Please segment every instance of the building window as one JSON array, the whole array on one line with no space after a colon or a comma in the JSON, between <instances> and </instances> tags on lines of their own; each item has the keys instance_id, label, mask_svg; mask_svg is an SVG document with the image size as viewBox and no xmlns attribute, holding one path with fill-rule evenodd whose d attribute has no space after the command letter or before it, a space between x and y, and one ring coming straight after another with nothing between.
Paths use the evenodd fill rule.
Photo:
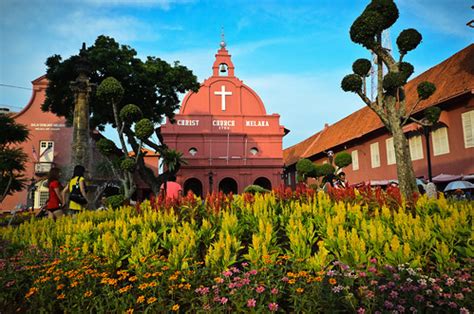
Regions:
<instances>
[{"instance_id":1,"label":"building window","mask_svg":"<svg viewBox=\"0 0 474 314\"><path fill-rule=\"evenodd\" d=\"M432 133L433 155L436 156L446 154L450 152L449 149L449 144L447 128L445 127L441 127L443 128L439 128L432 132Z\"/></svg>"},{"instance_id":2,"label":"building window","mask_svg":"<svg viewBox=\"0 0 474 314\"><path fill-rule=\"evenodd\" d=\"M396 163L396 161L394 145L393 137L386 139L386 143L387 161L387 165L391 165Z\"/></svg>"},{"instance_id":3,"label":"building window","mask_svg":"<svg viewBox=\"0 0 474 314\"><path fill-rule=\"evenodd\" d=\"M359 169L359 167L358 152L359 151L355 150L351 152L352 162L352 170L354 171Z\"/></svg>"},{"instance_id":4,"label":"building window","mask_svg":"<svg viewBox=\"0 0 474 314\"><path fill-rule=\"evenodd\" d=\"M411 159L414 160L418 160L423 159L423 152L422 139L421 135L416 135L418 136L414 136L409 139L409 144Z\"/></svg>"},{"instance_id":5,"label":"building window","mask_svg":"<svg viewBox=\"0 0 474 314\"><path fill-rule=\"evenodd\" d=\"M250 150L250 154L254 156L258 154L259 151L258 148L254 147L253 146Z\"/></svg>"},{"instance_id":6,"label":"building window","mask_svg":"<svg viewBox=\"0 0 474 314\"><path fill-rule=\"evenodd\" d=\"M371 162L372 168L375 168L380 167L380 161L379 144L377 143L373 143L370 145L371 157Z\"/></svg>"},{"instance_id":7,"label":"building window","mask_svg":"<svg viewBox=\"0 0 474 314\"><path fill-rule=\"evenodd\" d=\"M195 156L197 154L198 150L194 147L193 147L188 150L188 151L190 155Z\"/></svg>"},{"instance_id":8,"label":"building window","mask_svg":"<svg viewBox=\"0 0 474 314\"><path fill-rule=\"evenodd\" d=\"M53 162L54 156L54 141L40 141L39 162Z\"/></svg>"},{"instance_id":9,"label":"building window","mask_svg":"<svg viewBox=\"0 0 474 314\"><path fill-rule=\"evenodd\" d=\"M464 137L465 148L469 148L474 147L474 110L472 110L464 113L460 116L462 117L462 122Z\"/></svg>"}]
</instances>

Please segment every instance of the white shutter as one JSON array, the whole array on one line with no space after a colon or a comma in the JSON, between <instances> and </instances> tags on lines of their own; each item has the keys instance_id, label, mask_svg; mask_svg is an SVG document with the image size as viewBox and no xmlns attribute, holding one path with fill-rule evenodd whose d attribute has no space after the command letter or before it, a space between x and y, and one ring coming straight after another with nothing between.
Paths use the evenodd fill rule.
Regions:
<instances>
[{"instance_id":1,"label":"white shutter","mask_svg":"<svg viewBox=\"0 0 474 314\"><path fill-rule=\"evenodd\" d=\"M411 159L414 160L418 160L423 159L423 155L422 138L419 134L418 136L414 136L409 139L409 144Z\"/></svg>"},{"instance_id":2,"label":"white shutter","mask_svg":"<svg viewBox=\"0 0 474 314\"><path fill-rule=\"evenodd\" d=\"M462 119L463 130L464 136L464 140L465 148L467 148L474 147L474 110L472 110L464 113L461 115Z\"/></svg>"},{"instance_id":3,"label":"white shutter","mask_svg":"<svg viewBox=\"0 0 474 314\"><path fill-rule=\"evenodd\" d=\"M54 142L52 141L40 141L40 152L39 162L53 162L54 156Z\"/></svg>"},{"instance_id":4,"label":"white shutter","mask_svg":"<svg viewBox=\"0 0 474 314\"><path fill-rule=\"evenodd\" d=\"M371 162L372 168L375 168L380 167L380 159L379 146L378 142L370 145L371 157Z\"/></svg>"},{"instance_id":5,"label":"white shutter","mask_svg":"<svg viewBox=\"0 0 474 314\"><path fill-rule=\"evenodd\" d=\"M355 150L351 152L352 160L352 170L354 170L354 171L359 169L359 167L358 152L359 151Z\"/></svg>"},{"instance_id":6,"label":"white shutter","mask_svg":"<svg viewBox=\"0 0 474 314\"><path fill-rule=\"evenodd\" d=\"M430 134L432 134L433 154L435 156L446 154L450 152L449 149L449 144L447 128L446 127L442 127L437 129Z\"/></svg>"},{"instance_id":7,"label":"white shutter","mask_svg":"<svg viewBox=\"0 0 474 314\"><path fill-rule=\"evenodd\" d=\"M387 165L391 165L396 163L395 153L393 137L386 139L387 162Z\"/></svg>"}]
</instances>

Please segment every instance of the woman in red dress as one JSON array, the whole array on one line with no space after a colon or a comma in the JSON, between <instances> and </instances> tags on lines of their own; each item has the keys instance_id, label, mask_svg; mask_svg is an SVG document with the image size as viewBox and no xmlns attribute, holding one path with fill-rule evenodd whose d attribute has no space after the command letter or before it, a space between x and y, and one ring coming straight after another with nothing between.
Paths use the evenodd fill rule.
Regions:
<instances>
[{"instance_id":1,"label":"woman in red dress","mask_svg":"<svg viewBox=\"0 0 474 314\"><path fill-rule=\"evenodd\" d=\"M60 175L60 168L52 167L49 173L48 180L49 196L48 200L46 204L46 208L49 218L55 219L63 214L62 207L64 203L62 199L62 195L60 192L62 187L59 181Z\"/></svg>"}]
</instances>

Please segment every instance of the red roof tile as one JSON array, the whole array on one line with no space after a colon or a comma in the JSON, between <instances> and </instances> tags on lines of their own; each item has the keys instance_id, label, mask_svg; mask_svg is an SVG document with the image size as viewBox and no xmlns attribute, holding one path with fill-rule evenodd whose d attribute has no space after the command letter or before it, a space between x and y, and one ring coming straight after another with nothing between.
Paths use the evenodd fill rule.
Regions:
<instances>
[{"instance_id":1,"label":"red roof tile","mask_svg":"<svg viewBox=\"0 0 474 314\"><path fill-rule=\"evenodd\" d=\"M473 43L441 63L433 67L411 80L405 85L406 101L407 108L412 108L418 98L417 93L417 85L423 81L430 81L436 85L436 92L428 99L420 102L415 112L417 112L426 108L443 102L455 96L468 92L474 92L474 45ZM306 139L299 143L284 150L283 155L285 164L290 165L296 162L301 158L306 158L322 152L349 141L363 136L384 126L376 114L366 106L341 120Z\"/></svg>"}]
</instances>

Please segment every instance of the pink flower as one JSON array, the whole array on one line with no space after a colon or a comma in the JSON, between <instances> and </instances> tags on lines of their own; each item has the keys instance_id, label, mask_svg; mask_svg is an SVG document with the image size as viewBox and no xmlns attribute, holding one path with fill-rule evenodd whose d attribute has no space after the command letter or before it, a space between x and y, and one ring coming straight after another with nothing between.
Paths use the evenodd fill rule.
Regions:
<instances>
[{"instance_id":1,"label":"pink flower","mask_svg":"<svg viewBox=\"0 0 474 314\"><path fill-rule=\"evenodd\" d=\"M247 307L251 308L256 306L256 300L252 298L253 299L249 299L247 302Z\"/></svg>"},{"instance_id":2,"label":"pink flower","mask_svg":"<svg viewBox=\"0 0 474 314\"><path fill-rule=\"evenodd\" d=\"M365 309L361 307L357 310L357 313L360 314L365 314Z\"/></svg>"},{"instance_id":3,"label":"pink flower","mask_svg":"<svg viewBox=\"0 0 474 314\"><path fill-rule=\"evenodd\" d=\"M284 282L288 282L289 280L289 278L285 276L285 278L284 276L281 280Z\"/></svg>"},{"instance_id":4,"label":"pink flower","mask_svg":"<svg viewBox=\"0 0 474 314\"><path fill-rule=\"evenodd\" d=\"M255 289L258 294L259 292L259 294L264 292L265 291L265 287L261 286L259 286Z\"/></svg>"},{"instance_id":5,"label":"pink flower","mask_svg":"<svg viewBox=\"0 0 474 314\"><path fill-rule=\"evenodd\" d=\"M219 302L222 304L226 304L228 301L229 300L225 297L221 297Z\"/></svg>"},{"instance_id":6,"label":"pink flower","mask_svg":"<svg viewBox=\"0 0 474 314\"><path fill-rule=\"evenodd\" d=\"M257 270L252 270L248 272L250 273L248 274L252 275L256 275L257 274Z\"/></svg>"},{"instance_id":7,"label":"pink flower","mask_svg":"<svg viewBox=\"0 0 474 314\"><path fill-rule=\"evenodd\" d=\"M249 264L246 262L244 262L240 265L242 265L242 267L247 267Z\"/></svg>"},{"instance_id":8,"label":"pink flower","mask_svg":"<svg viewBox=\"0 0 474 314\"><path fill-rule=\"evenodd\" d=\"M360 278L363 278L367 276L365 272L359 272L359 274L358 274Z\"/></svg>"},{"instance_id":9,"label":"pink flower","mask_svg":"<svg viewBox=\"0 0 474 314\"><path fill-rule=\"evenodd\" d=\"M469 310L467 308L463 307L461 308L460 309L460 314L469 314Z\"/></svg>"},{"instance_id":10,"label":"pink flower","mask_svg":"<svg viewBox=\"0 0 474 314\"><path fill-rule=\"evenodd\" d=\"M376 258L372 258L368 261L370 261L370 263L377 264L377 259Z\"/></svg>"},{"instance_id":11,"label":"pink flower","mask_svg":"<svg viewBox=\"0 0 474 314\"><path fill-rule=\"evenodd\" d=\"M227 270L222 273L225 277L229 277L232 276L232 271L228 270Z\"/></svg>"},{"instance_id":12,"label":"pink flower","mask_svg":"<svg viewBox=\"0 0 474 314\"><path fill-rule=\"evenodd\" d=\"M268 306L269 310L273 312L277 311L279 306L278 305L277 303L270 303Z\"/></svg>"},{"instance_id":13,"label":"pink flower","mask_svg":"<svg viewBox=\"0 0 474 314\"><path fill-rule=\"evenodd\" d=\"M374 267L369 267L368 270L369 272L376 273L377 271L378 270Z\"/></svg>"},{"instance_id":14,"label":"pink flower","mask_svg":"<svg viewBox=\"0 0 474 314\"><path fill-rule=\"evenodd\" d=\"M271 288L271 294L274 294L275 295L279 293L279 290L277 288L273 288L272 290Z\"/></svg>"},{"instance_id":15,"label":"pink flower","mask_svg":"<svg viewBox=\"0 0 474 314\"><path fill-rule=\"evenodd\" d=\"M449 286L451 286L455 284L455 280L451 278L448 278L446 281L446 285Z\"/></svg>"}]
</instances>

